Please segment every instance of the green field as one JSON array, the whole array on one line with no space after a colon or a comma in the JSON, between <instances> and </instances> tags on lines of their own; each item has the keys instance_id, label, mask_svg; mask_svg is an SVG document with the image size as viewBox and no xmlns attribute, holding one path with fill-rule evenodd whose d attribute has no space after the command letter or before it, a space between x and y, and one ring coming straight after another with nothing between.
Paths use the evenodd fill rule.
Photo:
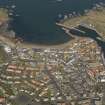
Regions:
<instances>
[{"instance_id":1,"label":"green field","mask_svg":"<svg viewBox=\"0 0 105 105\"><path fill-rule=\"evenodd\" d=\"M0 46L0 64L5 63L8 59L8 54L7 54L2 46Z\"/></svg>"},{"instance_id":2,"label":"green field","mask_svg":"<svg viewBox=\"0 0 105 105\"><path fill-rule=\"evenodd\" d=\"M0 9L0 22L5 22L9 20L8 11L7 9L1 8Z\"/></svg>"}]
</instances>

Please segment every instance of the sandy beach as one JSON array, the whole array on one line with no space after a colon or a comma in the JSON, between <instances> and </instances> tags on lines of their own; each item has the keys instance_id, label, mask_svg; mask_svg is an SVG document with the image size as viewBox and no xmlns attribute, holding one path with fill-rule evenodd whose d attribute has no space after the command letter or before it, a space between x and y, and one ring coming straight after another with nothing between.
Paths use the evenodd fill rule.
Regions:
<instances>
[{"instance_id":1,"label":"sandy beach","mask_svg":"<svg viewBox=\"0 0 105 105\"><path fill-rule=\"evenodd\" d=\"M61 44L49 45L35 44L28 43L24 42L20 42L14 43L15 41L15 39L11 39L6 37L2 35L0 35L0 41L12 47L26 48L60 48L58 49L62 48L69 47L70 43L72 43L75 39L74 38L67 42Z\"/></svg>"}]
</instances>

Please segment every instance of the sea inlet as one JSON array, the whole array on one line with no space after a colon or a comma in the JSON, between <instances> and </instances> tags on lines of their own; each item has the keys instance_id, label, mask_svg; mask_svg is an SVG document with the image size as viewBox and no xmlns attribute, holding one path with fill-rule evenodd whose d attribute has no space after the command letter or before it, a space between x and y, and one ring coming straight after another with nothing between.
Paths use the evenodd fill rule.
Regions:
<instances>
[{"instance_id":1,"label":"sea inlet","mask_svg":"<svg viewBox=\"0 0 105 105\"><path fill-rule=\"evenodd\" d=\"M12 29L16 32L16 36L19 37L21 37L25 42L38 44L42 44L49 45L65 43L71 39L71 37L64 32L60 27L55 24L58 21L64 18L66 16L64 15L72 14L75 10L75 14L79 14L77 13L83 14L84 12L84 10L92 8L94 5L95 4L99 2L103 2L105 0L60 0L62 1L56 0L0 0L0 6L4 6L12 10L13 14L11 17L12 18L11 25Z\"/></svg>"}]
</instances>

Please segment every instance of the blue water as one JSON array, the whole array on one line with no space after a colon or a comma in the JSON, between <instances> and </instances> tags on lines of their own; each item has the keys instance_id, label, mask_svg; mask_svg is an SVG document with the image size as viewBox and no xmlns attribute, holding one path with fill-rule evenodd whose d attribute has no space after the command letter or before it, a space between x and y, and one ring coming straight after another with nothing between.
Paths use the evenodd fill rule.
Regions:
<instances>
[{"instance_id":1,"label":"blue water","mask_svg":"<svg viewBox=\"0 0 105 105\"><path fill-rule=\"evenodd\" d=\"M14 10L14 15L12 16L13 20L11 23L11 25L14 30L17 34L15 34L19 37L23 38L23 39L25 42L41 44L58 44L66 42L70 40L71 38L69 35L65 34L63 30L62 30L57 26L55 25L56 21L60 20L61 17L62 19L65 14L69 14L73 12L74 11L77 13L83 13L84 10L90 8L92 8L95 3L102 1L105 1L103 0L62 0L62 2L59 2L55 0L0 0L0 4L3 5L9 5L10 8L10 5L16 5L16 8L12 10ZM61 14L63 15L59 18L58 15ZM17 13L20 16L16 16Z\"/></svg>"}]
</instances>

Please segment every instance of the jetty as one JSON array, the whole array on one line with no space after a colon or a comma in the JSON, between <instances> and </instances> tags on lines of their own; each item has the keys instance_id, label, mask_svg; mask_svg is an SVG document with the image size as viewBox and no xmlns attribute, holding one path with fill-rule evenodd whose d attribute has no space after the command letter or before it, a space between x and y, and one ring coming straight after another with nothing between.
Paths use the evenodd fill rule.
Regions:
<instances>
[{"instance_id":1,"label":"jetty","mask_svg":"<svg viewBox=\"0 0 105 105\"><path fill-rule=\"evenodd\" d=\"M74 31L74 33L78 33L85 34L86 32L84 31L90 31L96 34L97 34L97 35L96 39L100 40L104 42L105 42L105 40L100 36L102 36L100 32L98 32L95 28L91 27L91 23L90 26L86 24L81 23L71 27L72 26L68 26L64 24L60 23L56 23L56 25L57 25L61 27L63 27L61 28L67 32L65 33L69 33L71 31ZM78 29L78 27L81 27L83 29L85 30ZM69 31L67 31L68 29Z\"/></svg>"},{"instance_id":2,"label":"jetty","mask_svg":"<svg viewBox=\"0 0 105 105\"><path fill-rule=\"evenodd\" d=\"M57 23L55 24L59 26L63 28L62 29L68 32L70 32L66 30L74 30L76 32L83 33L84 35L85 32L76 28L77 27L70 27L60 23ZM78 26L78 25L77 24L77 26Z\"/></svg>"}]
</instances>

